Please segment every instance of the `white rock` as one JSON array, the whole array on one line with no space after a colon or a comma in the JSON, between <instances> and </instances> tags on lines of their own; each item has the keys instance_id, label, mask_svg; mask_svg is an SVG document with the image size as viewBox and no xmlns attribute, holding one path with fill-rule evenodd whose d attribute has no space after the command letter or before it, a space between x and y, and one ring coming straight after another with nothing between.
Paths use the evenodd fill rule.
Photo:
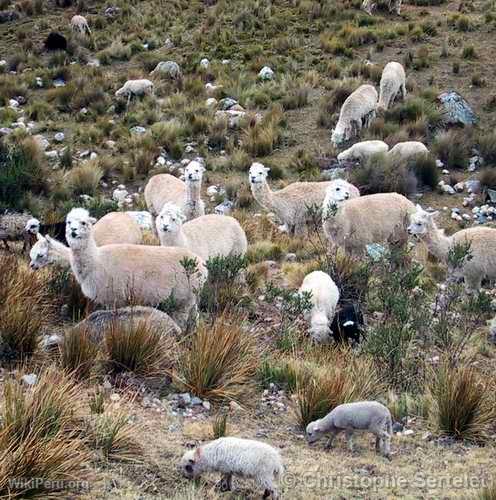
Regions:
<instances>
[{"instance_id":1,"label":"white rock","mask_svg":"<svg viewBox=\"0 0 496 500\"><path fill-rule=\"evenodd\" d=\"M229 59L223 59L222 62L223 65L227 65L230 64L231 60Z\"/></svg>"},{"instance_id":2,"label":"white rock","mask_svg":"<svg viewBox=\"0 0 496 500\"><path fill-rule=\"evenodd\" d=\"M438 159L436 159L436 166L439 168L443 168L444 165L442 161Z\"/></svg>"},{"instance_id":3,"label":"white rock","mask_svg":"<svg viewBox=\"0 0 496 500\"><path fill-rule=\"evenodd\" d=\"M18 108L19 106L19 102L17 100L13 99L9 99L9 107L14 108Z\"/></svg>"},{"instance_id":4,"label":"white rock","mask_svg":"<svg viewBox=\"0 0 496 500\"><path fill-rule=\"evenodd\" d=\"M157 164L161 166L164 166L166 163L166 161L164 157L160 156L159 156L156 161Z\"/></svg>"},{"instance_id":5,"label":"white rock","mask_svg":"<svg viewBox=\"0 0 496 500\"><path fill-rule=\"evenodd\" d=\"M116 402L120 400L121 399L120 395L116 393L112 393L110 396L110 400L114 402Z\"/></svg>"},{"instance_id":6,"label":"white rock","mask_svg":"<svg viewBox=\"0 0 496 500\"><path fill-rule=\"evenodd\" d=\"M55 141L59 142L63 142L65 138L65 134L63 132L59 132L54 135L54 137Z\"/></svg>"},{"instance_id":7,"label":"white rock","mask_svg":"<svg viewBox=\"0 0 496 500\"><path fill-rule=\"evenodd\" d=\"M45 152L45 156L50 160L54 160L58 158L58 152L55 150L50 150L52 151L47 151Z\"/></svg>"},{"instance_id":8,"label":"white rock","mask_svg":"<svg viewBox=\"0 0 496 500\"><path fill-rule=\"evenodd\" d=\"M38 377L36 374L32 373L33 374L27 374L22 376L21 379L25 384L29 386L32 386L37 383Z\"/></svg>"},{"instance_id":9,"label":"white rock","mask_svg":"<svg viewBox=\"0 0 496 500\"><path fill-rule=\"evenodd\" d=\"M449 173L449 170L445 169L443 171L442 169L442 174L445 175L449 175L450 171Z\"/></svg>"},{"instance_id":10,"label":"white rock","mask_svg":"<svg viewBox=\"0 0 496 500\"><path fill-rule=\"evenodd\" d=\"M3 67L7 65L7 61L2 59L1 61L0 59L0 67Z\"/></svg>"},{"instance_id":11,"label":"white rock","mask_svg":"<svg viewBox=\"0 0 496 500\"><path fill-rule=\"evenodd\" d=\"M218 101L218 100L212 97L210 98L208 98L205 103L207 107L215 107L217 105Z\"/></svg>"},{"instance_id":12,"label":"white rock","mask_svg":"<svg viewBox=\"0 0 496 500\"><path fill-rule=\"evenodd\" d=\"M12 133L13 131L13 129L8 127L1 127L0 130L0 136L6 136Z\"/></svg>"},{"instance_id":13,"label":"white rock","mask_svg":"<svg viewBox=\"0 0 496 500\"><path fill-rule=\"evenodd\" d=\"M454 189L458 192L460 193L464 191L465 186L464 182L460 182L456 184L455 183Z\"/></svg>"},{"instance_id":14,"label":"white rock","mask_svg":"<svg viewBox=\"0 0 496 500\"><path fill-rule=\"evenodd\" d=\"M453 187L447 184L443 184L442 186L441 184L441 188L443 192L452 195L454 195L456 192Z\"/></svg>"},{"instance_id":15,"label":"white rock","mask_svg":"<svg viewBox=\"0 0 496 500\"><path fill-rule=\"evenodd\" d=\"M95 160L98 156L99 155L95 152L91 152L90 156L90 160Z\"/></svg>"},{"instance_id":16,"label":"white rock","mask_svg":"<svg viewBox=\"0 0 496 500\"><path fill-rule=\"evenodd\" d=\"M206 191L208 196L214 196L218 194L219 190L217 186L209 186Z\"/></svg>"},{"instance_id":17,"label":"white rock","mask_svg":"<svg viewBox=\"0 0 496 500\"><path fill-rule=\"evenodd\" d=\"M112 196L113 200L119 203L120 204L124 203L125 200L129 193L126 189L119 189L119 188L114 190Z\"/></svg>"},{"instance_id":18,"label":"white rock","mask_svg":"<svg viewBox=\"0 0 496 500\"><path fill-rule=\"evenodd\" d=\"M210 61L206 58L202 58L204 59L201 59L200 64L199 62L200 67L204 69L208 69L210 65Z\"/></svg>"},{"instance_id":19,"label":"white rock","mask_svg":"<svg viewBox=\"0 0 496 500\"><path fill-rule=\"evenodd\" d=\"M40 135L35 135L34 138L37 143L42 150L45 151L46 151L49 146L49 142L44 136Z\"/></svg>"},{"instance_id":20,"label":"white rock","mask_svg":"<svg viewBox=\"0 0 496 500\"><path fill-rule=\"evenodd\" d=\"M274 79L275 75L274 71L269 67L268 66L264 66L260 71L258 75L258 76L261 80L266 81Z\"/></svg>"},{"instance_id":21,"label":"white rock","mask_svg":"<svg viewBox=\"0 0 496 500\"><path fill-rule=\"evenodd\" d=\"M402 435L407 436L413 435L414 433L415 432L411 429L407 429L402 432Z\"/></svg>"}]
</instances>

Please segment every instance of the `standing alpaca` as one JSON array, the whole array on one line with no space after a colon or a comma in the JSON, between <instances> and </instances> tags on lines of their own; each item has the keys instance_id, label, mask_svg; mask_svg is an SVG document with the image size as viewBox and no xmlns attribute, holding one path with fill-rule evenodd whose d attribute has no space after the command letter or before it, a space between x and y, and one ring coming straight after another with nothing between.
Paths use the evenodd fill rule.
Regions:
<instances>
[{"instance_id":1,"label":"standing alpaca","mask_svg":"<svg viewBox=\"0 0 496 500\"><path fill-rule=\"evenodd\" d=\"M314 207L321 207L325 197L327 187L331 185L333 181L325 182L295 182L280 190L275 192L270 189L267 180L268 172L271 170L260 163L253 163L249 171L249 180L252 193L256 201L264 208L275 213L282 223L288 227L289 233L297 235L305 234L308 229L308 225L313 219L311 211Z\"/></svg>"},{"instance_id":2,"label":"standing alpaca","mask_svg":"<svg viewBox=\"0 0 496 500\"><path fill-rule=\"evenodd\" d=\"M379 96L378 109L387 110L394 101L400 92L403 100L406 96L406 75L403 66L397 62L389 62L384 68L381 78L380 85L380 92Z\"/></svg>"},{"instance_id":3,"label":"standing alpaca","mask_svg":"<svg viewBox=\"0 0 496 500\"><path fill-rule=\"evenodd\" d=\"M74 32L78 32L83 35L90 34L91 34L91 29L90 29L87 21L86 18L80 15L76 15L71 18L70 24L71 28Z\"/></svg>"},{"instance_id":4,"label":"standing alpaca","mask_svg":"<svg viewBox=\"0 0 496 500\"><path fill-rule=\"evenodd\" d=\"M477 227L465 229L457 232L451 236L446 236L443 230L438 229L434 219L439 212L427 212L417 205L416 212L411 215L408 230L409 234L416 236L426 244L429 251L442 262L447 263L450 250L457 245L464 245L470 243L469 252L470 258L464 260L460 270L455 271L455 275L460 274L464 279L467 292L479 291L483 278L496 279L496 229L485 227Z\"/></svg>"},{"instance_id":5,"label":"standing alpaca","mask_svg":"<svg viewBox=\"0 0 496 500\"><path fill-rule=\"evenodd\" d=\"M85 296L101 305L112 307L123 307L131 304L156 306L173 296L176 308L171 315L181 328L185 328L192 317L196 315L197 292L201 289L206 279L207 272L203 262L196 256L187 250L180 248L171 248L124 244L115 244L97 247L93 234L93 225L95 221L85 209L77 208L68 213L66 220L66 238L72 251L71 267ZM186 259L197 263L198 270L189 277L183 265Z\"/></svg>"}]
</instances>

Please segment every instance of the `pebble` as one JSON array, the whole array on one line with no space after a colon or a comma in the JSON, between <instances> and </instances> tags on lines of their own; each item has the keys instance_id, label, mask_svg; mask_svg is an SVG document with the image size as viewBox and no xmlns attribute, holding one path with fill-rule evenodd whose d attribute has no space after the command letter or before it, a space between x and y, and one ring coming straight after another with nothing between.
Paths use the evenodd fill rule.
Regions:
<instances>
[{"instance_id":1,"label":"pebble","mask_svg":"<svg viewBox=\"0 0 496 500\"><path fill-rule=\"evenodd\" d=\"M63 132L59 132L54 135L54 137L55 141L59 142L63 142L65 138L65 134Z\"/></svg>"},{"instance_id":2,"label":"pebble","mask_svg":"<svg viewBox=\"0 0 496 500\"><path fill-rule=\"evenodd\" d=\"M261 80L266 81L273 80L275 76L275 74L273 70L269 67L268 66L264 66L260 71L258 75L258 76Z\"/></svg>"},{"instance_id":3,"label":"pebble","mask_svg":"<svg viewBox=\"0 0 496 500\"><path fill-rule=\"evenodd\" d=\"M200 64L199 62L201 68L206 69L208 69L210 65L210 61L206 58L202 58L204 59L201 59Z\"/></svg>"},{"instance_id":4,"label":"pebble","mask_svg":"<svg viewBox=\"0 0 496 500\"><path fill-rule=\"evenodd\" d=\"M209 401L205 400L204 400L202 404L202 406L203 406L205 410L210 411L211 409L211 403Z\"/></svg>"},{"instance_id":5,"label":"pebble","mask_svg":"<svg viewBox=\"0 0 496 500\"><path fill-rule=\"evenodd\" d=\"M31 374L27 374L22 376L21 379L25 384L29 386L32 386L37 383L38 377L36 374L32 373Z\"/></svg>"},{"instance_id":6,"label":"pebble","mask_svg":"<svg viewBox=\"0 0 496 500\"><path fill-rule=\"evenodd\" d=\"M130 128L130 132L135 134L139 134L140 135L146 133L146 128L141 126L134 126Z\"/></svg>"}]
</instances>

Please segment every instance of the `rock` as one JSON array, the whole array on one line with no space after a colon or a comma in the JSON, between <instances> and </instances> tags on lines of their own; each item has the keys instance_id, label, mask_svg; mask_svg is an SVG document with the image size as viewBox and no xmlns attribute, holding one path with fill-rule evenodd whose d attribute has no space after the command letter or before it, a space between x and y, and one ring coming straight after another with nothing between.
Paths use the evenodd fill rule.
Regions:
<instances>
[{"instance_id":1,"label":"rock","mask_svg":"<svg viewBox=\"0 0 496 500\"><path fill-rule=\"evenodd\" d=\"M35 83L38 88L42 88L44 86L43 81L41 77L36 77L35 82Z\"/></svg>"},{"instance_id":2,"label":"rock","mask_svg":"<svg viewBox=\"0 0 496 500\"><path fill-rule=\"evenodd\" d=\"M266 81L273 80L275 76L275 74L273 70L269 67L268 66L264 66L260 71L258 75L258 76L262 81Z\"/></svg>"},{"instance_id":3,"label":"rock","mask_svg":"<svg viewBox=\"0 0 496 500\"><path fill-rule=\"evenodd\" d=\"M331 168L333 169L323 170L321 173L321 179L326 181L331 180L339 179L340 178L344 178L346 171L344 168Z\"/></svg>"},{"instance_id":4,"label":"rock","mask_svg":"<svg viewBox=\"0 0 496 500\"><path fill-rule=\"evenodd\" d=\"M178 400L181 405L188 406L191 404L192 400L192 399L189 393L181 393L183 394L179 394L179 396Z\"/></svg>"},{"instance_id":5,"label":"rock","mask_svg":"<svg viewBox=\"0 0 496 500\"><path fill-rule=\"evenodd\" d=\"M470 179L472 180L467 180L465 183L468 193L472 193L477 194L481 192L481 185L480 181L475 179Z\"/></svg>"},{"instance_id":6,"label":"rock","mask_svg":"<svg viewBox=\"0 0 496 500\"><path fill-rule=\"evenodd\" d=\"M237 104L237 101L232 98L228 97L225 98L219 101L219 106L221 110L226 111L228 110Z\"/></svg>"},{"instance_id":7,"label":"rock","mask_svg":"<svg viewBox=\"0 0 496 500\"><path fill-rule=\"evenodd\" d=\"M38 377L36 374L32 373L31 374L27 374L22 376L21 379L25 384L29 386L32 386L37 383Z\"/></svg>"},{"instance_id":8,"label":"rock","mask_svg":"<svg viewBox=\"0 0 496 500\"><path fill-rule=\"evenodd\" d=\"M140 135L146 133L146 128L145 128L141 126L132 126L134 127L130 128L130 132L136 134Z\"/></svg>"},{"instance_id":9,"label":"rock","mask_svg":"<svg viewBox=\"0 0 496 500\"><path fill-rule=\"evenodd\" d=\"M208 196L214 196L218 194L219 192L219 188L216 186L209 186L206 192Z\"/></svg>"},{"instance_id":10,"label":"rock","mask_svg":"<svg viewBox=\"0 0 496 500\"><path fill-rule=\"evenodd\" d=\"M393 423L392 428L393 433L395 433L402 432L404 428L404 425L400 422L397 421Z\"/></svg>"},{"instance_id":11,"label":"rock","mask_svg":"<svg viewBox=\"0 0 496 500\"><path fill-rule=\"evenodd\" d=\"M95 160L98 156L99 155L95 152L91 152L90 155L90 160Z\"/></svg>"},{"instance_id":12,"label":"rock","mask_svg":"<svg viewBox=\"0 0 496 500\"><path fill-rule=\"evenodd\" d=\"M215 207L214 211L216 214L223 215L229 215L232 211L234 205L233 202L229 201L230 200L225 200L225 201Z\"/></svg>"},{"instance_id":13,"label":"rock","mask_svg":"<svg viewBox=\"0 0 496 500\"><path fill-rule=\"evenodd\" d=\"M115 310L103 310L95 311L86 318L77 324L75 328L86 330L93 342L98 343L102 341L105 328L109 326L112 322L127 324L131 321L145 321L160 332L165 336L178 335L182 332L170 316L154 308L142 306L129 307L119 308Z\"/></svg>"},{"instance_id":14,"label":"rock","mask_svg":"<svg viewBox=\"0 0 496 500\"><path fill-rule=\"evenodd\" d=\"M150 75L156 75L154 74L165 76L172 79L178 79L182 77L182 72L180 66L176 62L172 61L160 61L157 65L153 71L151 71Z\"/></svg>"},{"instance_id":15,"label":"rock","mask_svg":"<svg viewBox=\"0 0 496 500\"><path fill-rule=\"evenodd\" d=\"M7 66L7 61L3 59L1 60L0 61L0 67L2 68L6 66Z\"/></svg>"},{"instance_id":16,"label":"rock","mask_svg":"<svg viewBox=\"0 0 496 500\"><path fill-rule=\"evenodd\" d=\"M8 127L1 127L0 130L0 136L6 136L12 133L13 131L13 129Z\"/></svg>"},{"instance_id":17,"label":"rock","mask_svg":"<svg viewBox=\"0 0 496 500\"><path fill-rule=\"evenodd\" d=\"M477 117L466 100L455 91L448 91L438 95L437 99L440 102L443 113L443 120L446 124L453 125L472 125L476 124L478 120Z\"/></svg>"},{"instance_id":18,"label":"rock","mask_svg":"<svg viewBox=\"0 0 496 500\"><path fill-rule=\"evenodd\" d=\"M285 260L288 262L296 262L297 258L297 255L294 253L289 253L285 256Z\"/></svg>"},{"instance_id":19,"label":"rock","mask_svg":"<svg viewBox=\"0 0 496 500\"><path fill-rule=\"evenodd\" d=\"M218 100L212 97L206 99L205 103L207 107L214 107L218 104Z\"/></svg>"},{"instance_id":20,"label":"rock","mask_svg":"<svg viewBox=\"0 0 496 500\"><path fill-rule=\"evenodd\" d=\"M206 58L202 58L204 59L201 59L200 64L199 62L200 67L204 69L208 69L210 65L210 61Z\"/></svg>"},{"instance_id":21,"label":"rock","mask_svg":"<svg viewBox=\"0 0 496 500\"><path fill-rule=\"evenodd\" d=\"M110 399L112 402L116 402L120 401L121 397L118 393L113 393L110 395Z\"/></svg>"},{"instance_id":22,"label":"rock","mask_svg":"<svg viewBox=\"0 0 496 500\"><path fill-rule=\"evenodd\" d=\"M197 406L202 405L203 401L198 397L195 396L191 398L191 405L193 406Z\"/></svg>"},{"instance_id":23,"label":"rock","mask_svg":"<svg viewBox=\"0 0 496 500\"><path fill-rule=\"evenodd\" d=\"M460 193L464 191L465 185L465 183L464 182L460 182L456 184L455 184L454 188L456 192Z\"/></svg>"},{"instance_id":24,"label":"rock","mask_svg":"<svg viewBox=\"0 0 496 500\"><path fill-rule=\"evenodd\" d=\"M45 351L49 351L56 347L57 347L61 344L62 338L61 336L54 334L52 335L48 335L43 337L41 344L42 349Z\"/></svg>"},{"instance_id":25,"label":"rock","mask_svg":"<svg viewBox=\"0 0 496 500\"><path fill-rule=\"evenodd\" d=\"M50 160L54 160L58 159L58 153L56 150L52 150L50 151L46 151L45 154L46 158Z\"/></svg>"},{"instance_id":26,"label":"rock","mask_svg":"<svg viewBox=\"0 0 496 500\"><path fill-rule=\"evenodd\" d=\"M404 436L409 436L414 434L414 431L411 429L407 429L402 432L403 437Z\"/></svg>"},{"instance_id":27,"label":"rock","mask_svg":"<svg viewBox=\"0 0 496 500\"><path fill-rule=\"evenodd\" d=\"M456 193L455 189L451 186L447 184L443 184L439 187L441 187L441 190L445 193L452 195Z\"/></svg>"},{"instance_id":28,"label":"rock","mask_svg":"<svg viewBox=\"0 0 496 500\"><path fill-rule=\"evenodd\" d=\"M209 82L205 84L205 87L207 95L211 95L215 94L216 91L222 88L222 85L215 85Z\"/></svg>"},{"instance_id":29,"label":"rock","mask_svg":"<svg viewBox=\"0 0 496 500\"><path fill-rule=\"evenodd\" d=\"M3 10L5 11L0 11L0 24L14 21L14 20L18 19L19 15L16 11L12 10Z\"/></svg>"},{"instance_id":30,"label":"rock","mask_svg":"<svg viewBox=\"0 0 496 500\"><path fill-rule=\"evenodd\" d=\"M58 142L63 142L65 138L65 134L63 132L59 132L54 135L54 140Z\"/></svg>"},{"instance_id":31,"label":"rock","mask_svg":"<svg viewBox=\"0 0 496 500\"><path fill-rule=\"evenodd\" d=\"M19 106L19 102L15 99L9 99L9 107L14 108L18 108Z\"/></svg>"},{"instance_id":32,"label":"rock","mask_svg":"<svg viewBox=\"0 0 496 500\"><path fill-rule=\"evenodd\" d=\"M167 38L165 42L164 43L164 48L169 49L170 49L174 48L174 44L170 38Z\"/></svg>"},{"instance_id":33,"label":"rock","mask_svg":"<svg viewBox=\"0 0 496 500\"><path fill-rule=\"evenodd\" d=\"M108 17L114 17L118 15L121 11L122 10L118 7L114 6L110 6L106 8L104 12L104 15Z\"/></svg>"},{"instance_id":34,"label":"rock","mask_svg":"<svg viewBox=\"0 0 496 500\"><path fill-rule=\"evenodd\" d=\"M61 87L66 85L66 83L62 78L58 78L53 80L53 85L56 87Z\"/></svg>"},{"instance_id":35,"label":"rock","mask_svg":"<svg viewBox=\"0 0 496 500\"><path fill-rule=\"evenodd\" d=\"M202 406L203 406L205 410L210 411L211 409L211 403L209 401L205 400L204 400L202 404Z\"/></svg>"}]
</instances>

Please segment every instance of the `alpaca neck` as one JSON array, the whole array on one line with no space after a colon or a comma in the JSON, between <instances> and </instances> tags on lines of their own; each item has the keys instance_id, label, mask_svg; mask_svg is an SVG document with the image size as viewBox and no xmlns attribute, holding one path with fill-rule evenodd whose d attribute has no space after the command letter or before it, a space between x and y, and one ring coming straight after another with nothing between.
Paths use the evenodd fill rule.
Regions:
<instances>
[{"instance_id":1,"label":"alpaca neck","mask_svg":"<svg viewBox=\"0 0 496 500\"><path fill-rule=\"evenodd\" d=\"M98 255L98 249L92 234L90 234L88 238L80 243L77 248L71 248L72 254L71 264L75 275L81 285L95 272Z\"/></svg>"},{"instance_id":2,"label":"alpaca neck","mask_svg":"<svg viewBox=\"0 0 496 500\"><path fill-rule=\"evenodd\" d=\"M191 210L195 210L201 202L201 181L196 181L194 182L186 182L187 187L186 192L186 204Z\"/></svg>"},{"instance_id":3,"label":"alpaca neck","mask_svg":"<svg viewBox=\"0 0 496 500\"><path fill-rule=\"evenodd\" d=\"M72 253L70 248L58 242L51 242L51 247L52 251L50 254L50 261L57 263L70 263Z\"/></svg>"},{"instance_id":4,"label":"alpaca neck","mask_svg":"<svg viewBox=\"0 0 496 500\"><path fill-rule=\"evenodd\" d=\"M167 231L169 232L160 232L160 241L162 246L167 246L187 248L188 244L186 236L183 231L182 226L176 231L174 232Z\"/></svg>"},{"instance_id":5,"label":"alpaca neck","mask_svg":"<svg viewBox=\"0 0 496 500\"><path fill-rule=\"evenodd\" d=\"M451 244L451 238L445 235L443 230L437 228L437 227L433 222L432 226L426 234L422 238L426 244L430 252L437 258L441 261L447 261L449 251Z\"/></svg>"},{"instance_id":6,"label":"alpaca neck","mask_svg":"<svg viewBox=\"0 0 496 500\"><path fill-rule=\"evenodd\" d=\"M273 193L270 188L266 180L260 183L251 183L251 187L252 193L254 197L261 206L269 210L273 209Z\"/></svg>"}]
</instances>

